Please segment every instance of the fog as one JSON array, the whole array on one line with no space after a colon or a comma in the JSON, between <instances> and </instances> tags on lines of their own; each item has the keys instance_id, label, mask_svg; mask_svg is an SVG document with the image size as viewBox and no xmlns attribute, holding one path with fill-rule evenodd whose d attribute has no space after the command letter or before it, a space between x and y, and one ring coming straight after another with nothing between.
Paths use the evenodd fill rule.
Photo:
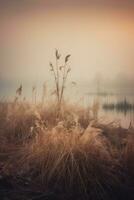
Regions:
<instances>
[{"instance_id":1,"label":"fog","mask_svg":"<svg viewBox=\"0 0 134 200\"><path fill-rule=\"evenodd\" d=\"M134 84L134 25L133 2L131 5L131 1L123 1L116 3L118 1L105 1L101 4L97 1L93 2L81 1L70 3L73 1L56 1L57 3L53 1L32 1L20 3L16 1L1 1L0 24L0 30L1 34L0 41L0 84L1 96L10 94L22 83L27 90L36 84L40 88L44 81L48 82L48 85L52 86L53 80L49 68L49 61L55 62L54 57L55 47L59 50L62 55L62 62L66 54L71 54L70 63L72 70L68 81L75 81L80 91L85 92L92 90L96 90L96 78L97 74L100 74L101 80L100 87L104 90L119 90L132 91Z\"/></svg>"}]
</instances>

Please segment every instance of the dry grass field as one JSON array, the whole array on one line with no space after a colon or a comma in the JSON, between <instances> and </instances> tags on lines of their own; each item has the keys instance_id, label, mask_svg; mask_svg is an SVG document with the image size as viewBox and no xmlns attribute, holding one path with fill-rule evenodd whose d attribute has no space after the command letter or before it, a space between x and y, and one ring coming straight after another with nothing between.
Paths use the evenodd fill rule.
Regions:
<instances>
[{"instance_id":1,"label":"dry grass field","mask_svg":"<svg viewBox=\"0 0 134 200\"><path fill-rule=\"evenodd\" d=\"M94 120L90 112L83 108L75 105L64 104L61 111L61 115L57 117L57 109L55 103L50 103L50 105L36 105L20 101L16 101L12 103L2 102L0 104L0 195L1 195L0 199L18 200L47 199L74 199L107 200L134 199L133 193L134 189L134 132L133 127L127 130L116 126L113 123L105 125L101 124L95 118Z\"/></svg>"}]
</instances>

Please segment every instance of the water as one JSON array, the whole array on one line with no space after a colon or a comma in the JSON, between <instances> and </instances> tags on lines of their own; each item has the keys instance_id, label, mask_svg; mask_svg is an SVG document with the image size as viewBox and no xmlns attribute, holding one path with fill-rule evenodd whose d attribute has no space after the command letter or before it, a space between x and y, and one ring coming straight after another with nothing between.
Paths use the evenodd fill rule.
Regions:
<instances>
[{"instance_id":1,"label":"water","mask_svg":"<svg viewBox=\"0 0 134 200\"><path fill-rule=\"evenodd\" d=\"M112 122L114 121L119 123L123 128L127 128L130 126L134 126L134 95L130 94L124 95L126 94L99 94L101 95L93 94L87 94L85 97L85 104L89 105L93 105L95 101L99 103L99 112L98 114L99 118L100 118L107 122Z\"/></svg>"}]
</instances>

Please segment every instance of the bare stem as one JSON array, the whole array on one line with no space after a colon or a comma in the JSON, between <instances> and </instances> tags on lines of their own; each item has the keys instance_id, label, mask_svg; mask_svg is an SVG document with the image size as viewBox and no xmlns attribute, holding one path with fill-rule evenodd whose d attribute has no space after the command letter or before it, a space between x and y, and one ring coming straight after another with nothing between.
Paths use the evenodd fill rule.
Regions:
<instances>
[{"instance_id":1,"label":"bare stem","mask_svg":"<svg viewBox=\"0 0 134 200\"><path fill-rule=\"evenodd\" d=\"M63 74L62 84L60 96L60 104L61 104L64 92L65 85L67 76L67 73L66 68L67 64L65 62Z\"/></svg>"},{"instance_id":2,"label":"bare stem","mask_svg":"<svg viewBox=\"0 0 134 200\"><path fill-rule=\"evenodd\" d=\"M58 59L56 57L56 71L57 75L56 78L56 82L57 94L58 104L59 102L59 74L58 63Z\"/></svg>"}]
</instances>

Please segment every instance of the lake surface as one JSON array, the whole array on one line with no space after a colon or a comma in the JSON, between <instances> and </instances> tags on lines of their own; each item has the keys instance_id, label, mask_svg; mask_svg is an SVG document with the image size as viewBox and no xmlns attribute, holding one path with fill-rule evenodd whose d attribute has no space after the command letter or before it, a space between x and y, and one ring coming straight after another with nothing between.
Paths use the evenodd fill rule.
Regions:
<instances>
[{"instance_id":1,"label":"lake surface","mask_svg":"<svg viewBox=\"0 0 134 200\"><path fill-rule=\"evenodd\" d=\"M106 122L118 122L122 127L127 128L131 125L132 126L134 126L134 95L130 94L124 95L126 94L98 94L87 94L85 97L85 104L89 105L93 105L95 101L99 103L99 110L98 117L100 118Z\"/></svg>"}]
</instances>

